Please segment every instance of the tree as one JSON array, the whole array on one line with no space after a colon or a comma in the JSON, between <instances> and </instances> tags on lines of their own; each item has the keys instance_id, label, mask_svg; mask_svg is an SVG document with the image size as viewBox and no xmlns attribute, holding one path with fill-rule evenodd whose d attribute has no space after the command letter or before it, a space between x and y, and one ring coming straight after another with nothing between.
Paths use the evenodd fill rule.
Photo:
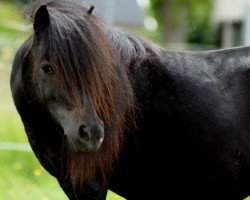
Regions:
<instances>
[{"instance_id":1,"label":"tree","mask_svg":"<svg viewBox=\"0 0 250 200\"><path fill-rule=\"evenodd\" d=\"M213 8L213 4L212 0L151 0L151 6L153 15L158 22L160 29L163 33L166 42L176 42L185 41L195 43L209 44L213 44L215 40L214 35L211 24L211 16Z\"/></svg>"}]
</instances>

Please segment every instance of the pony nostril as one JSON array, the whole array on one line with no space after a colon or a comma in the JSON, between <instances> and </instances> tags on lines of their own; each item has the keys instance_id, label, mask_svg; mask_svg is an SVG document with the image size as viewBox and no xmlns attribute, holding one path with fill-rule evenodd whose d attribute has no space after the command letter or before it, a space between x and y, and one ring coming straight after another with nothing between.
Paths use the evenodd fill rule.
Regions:
<instances>
[{"instance_id":1,"label":"pony nostril","mask_svg":"<svg viewBox=\"0 0 250 200\"><path fill-rule=\"evenodd\" d=\"M80 126L79 130L79 134L80 138L86 140L90 140L91 134L90 129L87 127L83 125L81 126Z\"/></svg>"}]
</instances>

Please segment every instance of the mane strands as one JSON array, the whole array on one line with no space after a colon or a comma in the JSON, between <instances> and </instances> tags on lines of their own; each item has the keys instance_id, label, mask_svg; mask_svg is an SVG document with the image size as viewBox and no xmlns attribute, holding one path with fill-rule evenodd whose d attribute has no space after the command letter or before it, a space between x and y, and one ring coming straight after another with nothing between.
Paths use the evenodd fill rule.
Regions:
<instances>
[{"instance_id":1,"label":"mane strands","mask_svg":"<svg viewBox=\"0 0 250 200\"><path fill-rule=\"evenodd\" d=\"M37 46L37 50L33 52L33 56L37 56L40 61L35 65L34 74L34 82L41 65L44 61L51 64L66 93L70 94L75 106L78 110L80 115L84 115L84 109L85 103L81 96L81 91L85 91L90 95L98 114L105 124L105 137L102 145L98 152L81 155L73 154L66 144L61 152L67 152L68 172L75 186L81 184L90 177L102 176L105 185L117 159L123 142L125 127L129 126L125 118L130 115L134 116L134 109L135 101L132 87L128 78L126 69L120 67L120 62L116 50L107 38L105 34L103 25L96 21L95 17L88 15L86 9L76 4L71 4L67 8L68 1L60 1L60 3L49 2L46 4L49 13L50 25L38 34L33 34L33 44Z\"/></svg>"}]
</instances>

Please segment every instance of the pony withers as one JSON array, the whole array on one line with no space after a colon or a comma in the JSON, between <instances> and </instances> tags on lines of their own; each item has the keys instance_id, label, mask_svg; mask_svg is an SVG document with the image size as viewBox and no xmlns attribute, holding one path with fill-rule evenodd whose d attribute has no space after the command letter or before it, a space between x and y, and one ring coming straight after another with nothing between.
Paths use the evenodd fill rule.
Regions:
<instances>
[{"instance_id":1,"label":"pony withers","mask_svg":"<svg viewBox=\"0 0 250 200\"><path fill-rule=\"evenodd\" d=\"M198 199L243 199L250 194L250 128L249 121L250 107L249 102L250 84L249 75L250 61L249 56L250 48L246 47L202 52L180 52L168 51L133 34L106 25L92 14L93 8L84 8L79 1L59 0L61 1L44 1L30 7L28 15L33 24L33 33L22 45L17 52L13 64L11 79L11 89L16 107L20 115L33 151L43 167L56 178L69 199L102 200L106 198L107 190L111 190L128 199L181 199L185 198Z\"/></svg>"}]
</instances>

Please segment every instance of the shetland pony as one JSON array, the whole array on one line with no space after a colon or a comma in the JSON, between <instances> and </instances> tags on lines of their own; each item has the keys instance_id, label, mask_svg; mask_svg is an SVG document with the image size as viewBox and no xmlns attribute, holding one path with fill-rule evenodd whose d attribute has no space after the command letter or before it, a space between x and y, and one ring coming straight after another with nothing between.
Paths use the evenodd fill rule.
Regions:
<instances>
[{"instance_id":1,"label":"shetland pony","mask_svg":"<svg viewBox=\"0 0 250 200\"><path fill-rule=\"evenodd\" d=\"M23 123L31 146L37 158L45 169L58 180L61 187L71 200L105 200L108 188L128 199L223 199L242 199L250 195L250 105L249 101L250 93L250 48L246 47L202 52L178 52L168 51L133 34L106 25L92 14L93 8L85 8L76 0L56 0L54 1L44 1L30 7L28 15L33 24L33 33L22 45L16 53L11 74L11 88L14 101Z\"/></svg>"}]
</instances>

